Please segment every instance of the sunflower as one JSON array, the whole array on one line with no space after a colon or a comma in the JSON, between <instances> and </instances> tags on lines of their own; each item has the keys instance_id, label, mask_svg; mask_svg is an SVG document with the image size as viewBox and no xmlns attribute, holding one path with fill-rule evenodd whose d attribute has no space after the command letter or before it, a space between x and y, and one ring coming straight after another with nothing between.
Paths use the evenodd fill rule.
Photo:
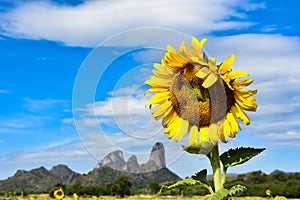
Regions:
<instances>
[{"instance_id":1,"label":"sunflower","mask_svg":"<svg viewBox=\"0 0 300 200\"><path fill-rule=\"evenodd\" d=\"M60 188L54 191L54 197L59 200L63 199L64 195L64 193L62 189L63 188Z\"/></svg>"},{"instance_id":2,"label":"sunflower","mask_svg":"<svg viewBox=\"0 0 300 200\"><path fill-rule=\"evenodd\" d=\"M79 196L75 193L73 193L73 196L74 200L78 200L79 198Z\"/></svg>"},{"instance_id":3,"label":"sunflower","mask_svg":"<svg viewBox=\"0 0 300 200\"><path fill-rule=\"evenodd\" d=\"M248 72L230 70L235 57L232 53L224 62L218 65L216 63L216 58L211 57L210 60L203 51L203 46L207 39L205 38L200 41L196 38L192 36L191 48L188 48L185 40L181 45L179 49L174 49L171 45L167 46L167 50L162 59L161 64L154 64L153 75L144 83L152 86L145 93L151 92L155 93L147 103L151 109L153 104L158 104L152 111L153 117L157 120L162 119L162 126L165 128L164 133L168 135L169 140L174 138L177 142L181 140L187 131L189 134L189 145L200 144L204 142L208 142L217 145L219 139L226 144L227 140L225 137L234 138L240 128L238 119L242 121L247 125L251 123L245 111L256 111L257 107L256 101L253 97L257 92L257 88L253 90L247 90L243 87L250 85L253 81L253 78L240 79L240 77L248 76Z\"/></svg>"},{"instance_id":4,"label":"sunflower","mask_svg":"<svg viewBox=\"0 0 300 200\"><path fill-rule=\"evenodd\" d=\"M268 188L265 192L267 196L270 196L271 194L271 190L269 189Z\"/></svg>"}]
</instances>

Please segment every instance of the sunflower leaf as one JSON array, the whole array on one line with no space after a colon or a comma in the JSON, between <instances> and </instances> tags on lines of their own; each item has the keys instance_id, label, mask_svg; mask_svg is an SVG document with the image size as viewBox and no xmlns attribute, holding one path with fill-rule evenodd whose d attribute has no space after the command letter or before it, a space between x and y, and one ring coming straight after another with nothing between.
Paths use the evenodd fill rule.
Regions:
<instances>
[{"instance_id":1,"label":"sunflower leaf","mask_svg":"<svg viewBox=\"0 0 300 200\"><path fill-rule=\"evenodd\" d=\"M221 162L222 162L225 169L229 168L227 167L232 167L246 162L260 153L266 149L264 148L257 148L247 147L249 148L243 147L239 147L241 148L231 149L223 153L220 157Z\"/></svg>"},{"instance_id":2,"label":"sunflower leaf","mask_svg":"<svg viewBox=\"0 0 300 200\"><path fill-rule=\"evenodd\" d=\"M219 200L226 199L229 195L229 191L227 189L223 188L219 190L216 193L204 196L203 199L204 200Z\"/></svg>"},{"instance_id":3,"label":"sunflower leaf","mask_svg":"<svg viewBox=\"0 0 300 200\"><path fill-rule=\"evenodd\" d=\"M236 196L240 194L241 194L247 190L247 188L245 186L241 185L236 185L234 186L229 189L229 191L228 195L231 196Z\"/></svg>"},{"instance_id":4,"label":"sunflower leaf","mask_svg":"<svg viewBox=\"0 0 300 200\"><path fill-rule=\"evenodd\" d=\"M192 178L185 178L187 179L180 180L173 184L168 186L163 185L160 190L158 194L160 194L161 193L163 189L167 189L168 190L176 188L182 186L191 186L196 185L200 183L200 181L198 181Z\"/></svg>"},{"instance_id":5,"label":"sunflower leaf","mask_svg":"<svg viewBox=\"0 0 300 200\"><path fill-rule=\"evenodd\" d=\"M202 170L194 176L191 177L193 178L188 178L181 180L180 180L175 183L171 185L165 186L164 184L161 188L158 194L159 194L165 189L169 190L172 189L179 187L184 187L189 186L200 185L204 187L209 191L211 192L211 188L208 183L206 179L207 170ZM203 178L204 174L206 176Z\"/></svg>"},{"instance_id":6,"label":"sunflower leaf","mask_svg":"<svg viewBox=\"0 0 300 200\"><path fill-rule=\"evenodd\" d=\"M190 176L195 180L197 180L201 182L207 184L205 185L209 185L209 184L206 178L207 176L207 171L208 170L204 169L194 175Z\"/></svg>"}]
</instances>

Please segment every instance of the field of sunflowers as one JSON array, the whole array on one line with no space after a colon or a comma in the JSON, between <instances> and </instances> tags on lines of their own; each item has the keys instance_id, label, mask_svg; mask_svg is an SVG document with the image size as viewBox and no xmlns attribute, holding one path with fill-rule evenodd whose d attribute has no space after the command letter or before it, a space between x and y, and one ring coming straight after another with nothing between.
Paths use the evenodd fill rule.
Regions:
<instances>
[{"instance_id":1,"label":"field of sunflowers","mask_svg":"<svg viewBox=\"0 0 300 200\"><path fill-rule=\"evenodd\" d=\"M146 196L138 196L121 198L113 197L79 197L76 199L81 200L130 200L191 200L198 199L200 200L204 198L202 197L184 197L164 196L159 196L161 197L153 196L148 196L144 195ZM46 194L44 195L32 195L24 197L9 197L11 198L0 197L0 200L53 200L55 199L48 196L50 195ZM280 200L287 199L277 196L273 198L257 197L231 197L230 200L276 200ZM63 200L74 200L77 198L71 197L64 197ZM300 200L298 199L288 199L291 200Z\"/></svg>"}]
</instances>

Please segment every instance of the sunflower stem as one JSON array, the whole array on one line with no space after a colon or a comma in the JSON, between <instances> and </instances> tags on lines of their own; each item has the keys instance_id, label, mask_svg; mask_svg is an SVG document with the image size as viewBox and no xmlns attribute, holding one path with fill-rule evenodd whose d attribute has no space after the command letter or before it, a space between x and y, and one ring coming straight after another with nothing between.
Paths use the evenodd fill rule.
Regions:
<instances>
[{"instance_id":1,"label":"sunflower stem","mask_svg":"<svg viewBox=\"0 0 300 200\"><path fill-rule=\"evenodd\" d=\"M227 168L225 167L223 167L223 171L222 182L223 186L224 185L226 181L227 172Z\"/></svg>"},{"instance_id":2,"label":"sunflower stem","mask_svg":"<svg viewBox=\"0 0 300 200\"><path fill-rule=\"evenodd\" d=\"M222 178L221 175L220 160L218 146L217 144L216 146L214 146L212 150L209 159L210 157L210 162L213 170L214 184L215 188L215 192L223 188Z\"/></svg>"}]
</instances>

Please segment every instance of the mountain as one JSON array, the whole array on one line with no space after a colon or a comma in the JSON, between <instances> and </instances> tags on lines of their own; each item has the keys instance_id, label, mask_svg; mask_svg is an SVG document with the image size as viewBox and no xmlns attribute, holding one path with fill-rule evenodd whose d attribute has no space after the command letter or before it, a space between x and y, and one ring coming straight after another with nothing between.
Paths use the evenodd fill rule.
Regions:
<instances>
[{"instance_id":1,"label":"mountain","mask_svg":"<svg viewBox=\"0 0 300 200\"><path fill-rule=\"evenodd\" d=\"M49 171L43 167L38 168L30 170L31 171L19 170L17 171L14 176L8 178L8 179L0 181L0 191L4 191L11 190L18 191L22 190L29 191L36 191L43 192L48 190L49 186L53 186L57 183L61 183L67 185L73 183L73 179L74 180L81 176L81 175L75 172L70 169L65 165L58 165L49 170Z\"/></svg>"},{"instance_id":2,"label":"mountain","mask_svg":"<svg viewBox=\"0 0 300 200\"><path fill-rule=\"evenodd\" d=\"M170 181L174 181L180 179L179 177L168 169L167 168L163 168L156 171L152 171L143 173L135 173L123 172L106 166L103 167L94 169L86 175L80 179L80 182L84 185L97 186L102 185L106 185L110 183L115 182L123 175L128 176L129 180L132 184L133 187L138 189L147 188L149 187L150 183L155 182L160 183Z\"/></svg>"},{"instance_id":3,"label":"mountain","mask_svg":"<svg viewBox=\"0 0 300 200\"><path fill-rule=\"evenodd\" d=\"M119 150L110 153L97 163L96 167L86 174L80 174L73 171L65 165L58 165L49 170L43 167L33 169L29 171L19 170L11 177L4 180L0 180L0 192L11 190L18 191L23 190L37 192L47 192L52 187L59 183L70 186L77 181L81 181L82 185L101 186L117 181L122 175L126 175L132 183L132 187L141 189L149 187L150 183L155 182L159 183L169 181L174 181L180 178L168 169L166 167L164 147L162 143L156 143L151 150L149 160L145 163L139 164L136 156L132 155L126 162L124 159L123 152Z\"/></svg>"}]
</instances>

